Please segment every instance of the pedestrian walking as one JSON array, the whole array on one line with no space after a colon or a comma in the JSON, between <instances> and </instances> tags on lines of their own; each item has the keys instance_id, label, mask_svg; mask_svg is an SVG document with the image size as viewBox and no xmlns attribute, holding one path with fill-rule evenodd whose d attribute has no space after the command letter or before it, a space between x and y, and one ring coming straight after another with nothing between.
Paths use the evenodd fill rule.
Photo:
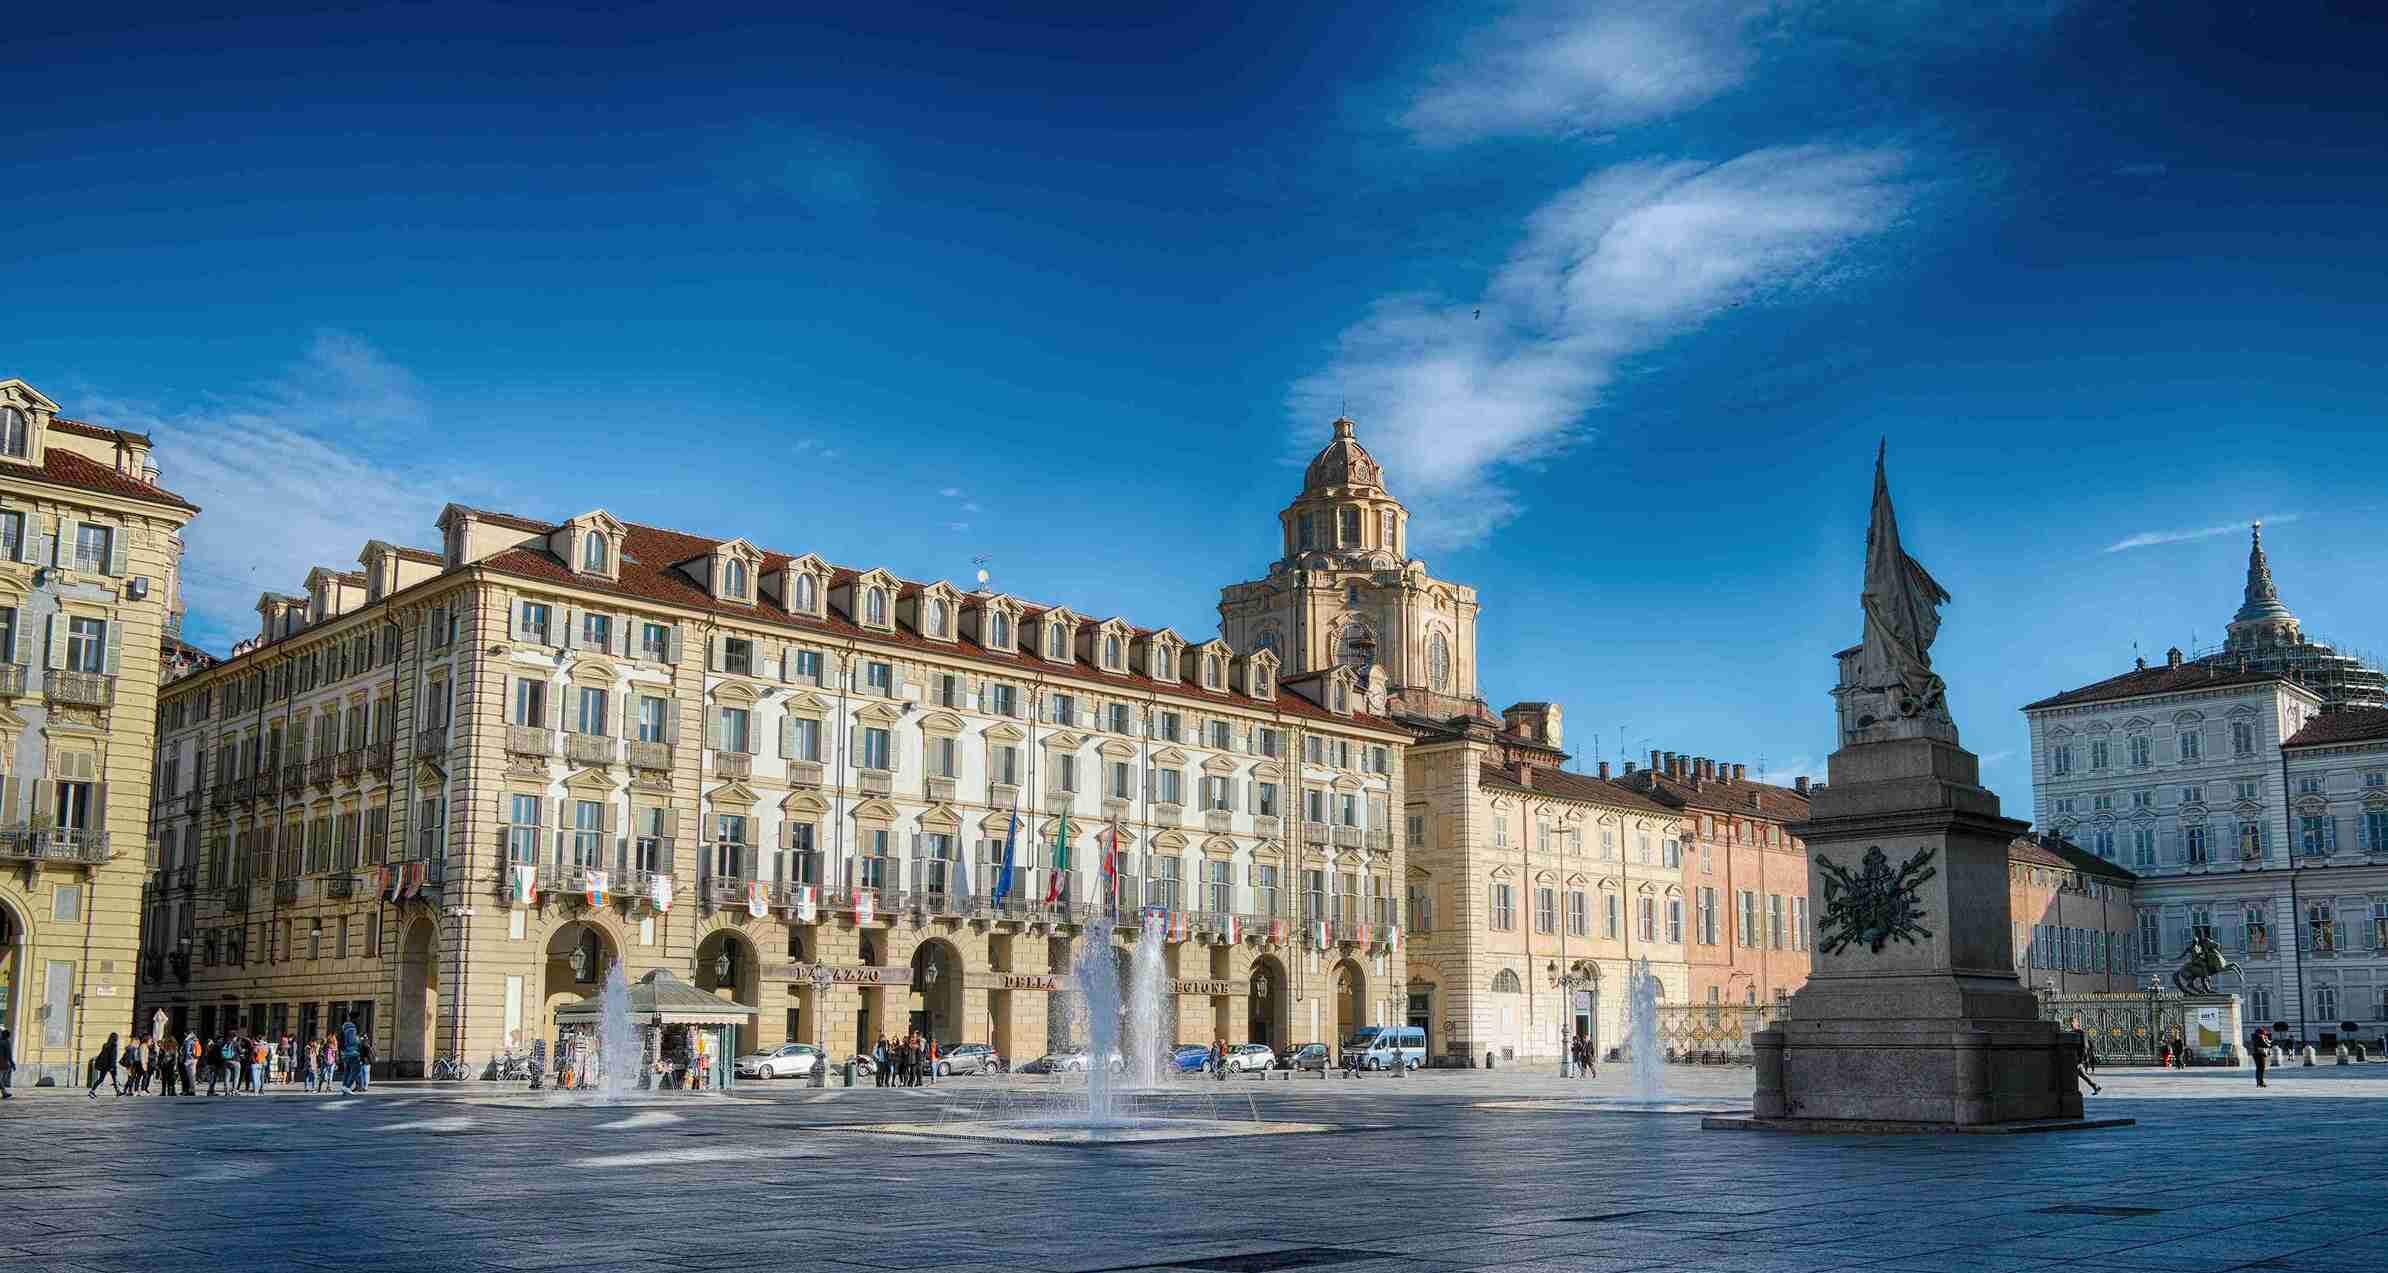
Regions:
<instances>
[{"instance_id":1,"label":"pedestrian walking","mask_svg":"<svg viewBox=\"0 0 2388 1273\"><path fill-rule=\"evenodd\" d=\"M374 1053L370 1031L360 1032L359 1043L358 1062L353 1082L354 1089L361 1092L369 1089Z\"/></svg>"},{"instance_id":2,"label":"pedestrian walking","mask_svg":"<svg viewBox=\"0 0 2388 1273\"><path fill-rule=\"evenodd\" d=\"M122 1096L122 1090L117 1081L117 1071L119 1056L119 1035L112 1031L92 1063L92 1074L87 1096L96 1100L96 1090L103 1080L110 1083L117 1096Z\"/></svg>"},{"instance_id":3,"label":"pedestrian walking","mask_svg":"<svg viewBox=\"0 0 2388 1273\"><path fill-rule=\"evenodd\" d=\"M13 1033L4 1025L0 1025L0 1100L14 1099L10 1089L13 1082L13 1074L15 1067Z\"/></svg>"},{"instance_id":4,"label":"pedestrian walking","mask_svg":"<svg viewBox=\"0 0 2388 1273\"><path fill-rule=\"evenodd\" d=\"M2273 1051L2274 1040L2268 1027L2259 1025L2249 1038L2249 1049L2253 1058L2256 1086L2268 1087L2268 1071Z\"/></svg>"},{"instance_id":5,"label":"pedestrian walking","mask_svg":"<svg viewBox=\"0 0 2388 1273\"><path fill-rule=\"evenodd\" d=\"M888 1042L885 1036L879 1036L872 1054L875 1086L883 1088L889 1086L890 1076L890 1058Z\"/></svg>"},{"instance_id":6,"label":"pedestrian walking","mask_svg":"<svg viewBox=\"0 0 2388 1273\"><path fill-rule=\"evenodd\" d=\"M343 1094L354 1094L354 1071L359 1055L358 1032L353 1012L344 1017L339 1034L340 1075Z\"/></svg>"},{"instance_id":7,"label":"pedestrian walking","mask_svg":"<svg viewBox=\"0 0 2388 1273\"><path fill-rule=\"evenodd\" d=\"M143 1037L136 1033L127 1043L121 1058L125 1076L124 1084L118 1095L128 1092L136 1094L140 1093L146 1080L146 1051Z\"/></svg>"}]
</instances>

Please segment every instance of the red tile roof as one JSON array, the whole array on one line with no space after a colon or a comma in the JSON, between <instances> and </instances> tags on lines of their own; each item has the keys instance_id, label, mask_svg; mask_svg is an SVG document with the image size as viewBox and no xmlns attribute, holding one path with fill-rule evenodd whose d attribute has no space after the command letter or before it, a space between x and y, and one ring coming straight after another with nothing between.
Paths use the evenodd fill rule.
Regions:
<instances>
[{"instance_id":1,"label":"red tile roof","mask_svg":"<svg viewBox=\"0 0 2388 1273\"><path fill-rule=\"evenodd\" d=\"M144 445L152 444L149 435L92 423L53 416L49 425L62 431L100 440L112 441L122 438L135 440Z\"/></svg>"},{"instance_id":2,"label":"red tile roof","mask_svg":"<svg viewBox=\"0 0 2388 1273\"><path fill-rule=\"evenodd\" d=\"M578 573L543 548L518 547L501 552L479 563L494 572L741 618L758 625L829 640L858 640L941 652L1018 671L1039 666L1065 670L1030 652L990 651L965 634L950 642L926 639L899 618L894 632L866 629L832 606L825 605L826 619L790 614L765 600L747 606L714 599L701 584L673 567L711 553L723 541L626 521L617 583ZM1140 673L1114 673L1102 669L1074 650L1066 673L1125 691L1161 692L1183 699L1351 723L1368 729L1391 730L1392 722L1358 712L1344 718L1293 693L1282 693L1272 700L1257 700L1238 692L1212 692L1193 682L1159 683ZM549 534L554 526L504 514L473 510L476 517L530 533ZM780 569L795 555L761 549L758 577ZM1056 607L1022 601L1021 623L1028 624ZM865 571L833 566L831 588L853 582ZM917 589L921 584L898 580L902 588ZM1159 629L1135 629L1138 637Z\"/></svg>"},{"instance_id":3,"label":"red tile roof","mask_svg":"<svg viewBox=\"0 0 2388 1273\"><path fill-rule=\"evenodd\" d=\"M1672 817L1680 812L1618 782L1556 769L1533 767L1530 785L1521 781L1515 771L1499 766L1488 765L1480 767L1479 786L1631 809L1641 812Z\"/></svg>"},{"instance_id":4,"label":"red tile roof","mask_svg":"<svg viewBox=\"0 0 2388 1273\"><path fill-rule=\"evenodd\" d=\"M29 465L13 461L0 461L0 473L31 477L78 489L150 502L169 504L195 513L199 508L178 495L61 447L44 447L43 462L37 476Z\"/></svg>"},{"instance_id":5,"label":"red tile roof","mask_svg":"<svg viewBox=\"0 0 2388 1273\"><path fill-rule=\"evenodd\" d=\"M2027 704L2023 710L2132 698L2147 695L2254 684L2269 681L2288 681L2278 673L2232 670L2212 661L2198 661L2180 665L2139 668L2115 677Z\"/></svg>"},{"instance_id":6,"label":"red tile roof","mask_svg":"<svg viewBox=\"0 0 2388 1273\"><path fill-rule=\"evenodd\" d=\"M2313 718L2282 745L2289 747L2313 746L2388 739L2388 709L2356 708L2325 712Z\"/></svg>"},{"instance_id":7,"label":"red tile roof","mask_svg":"<svg viewBox=\"0 0 2388 1273\"><path fill-rule=\"evenodd\" d=\"M2132 872L2053 834L2035 834L2015 838L2010 844L2009 861L2103 876L2127 883L2136 882L2137 876Z\"/></svg>"},{"instance_id":8,"label":"red tile roof","mask_svg":"<svg viewBox=\"0 0 2388 1273\"><path fill-rule=\"evenodd\" d=\"M1810 815L1809 801L1793 789L1760 782L1722 778L1703 779L1696 789L1688 779L1672 778L1653 770L1641 769L1618 780L1667 805L1786 823L1805 822Z\"/></svg>"},{"instance_id":9,"label":"red tile roof","mask_svg":"<svg viewBox=\"0 0 2388 1273\"><path fill-rule=\"evenodd\" d=\"M402 558L420 563L445 566L445 559L441 551L401 546L396 548L396 554Z\"/></svg>"}]
</instances>

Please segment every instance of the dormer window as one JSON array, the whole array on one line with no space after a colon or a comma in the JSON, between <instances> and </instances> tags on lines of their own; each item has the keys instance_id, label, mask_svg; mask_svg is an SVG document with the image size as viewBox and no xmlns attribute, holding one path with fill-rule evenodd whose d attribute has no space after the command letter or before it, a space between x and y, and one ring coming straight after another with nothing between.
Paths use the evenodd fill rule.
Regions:
<instances>
[{"instance_id":1,"label":"dormer window","mask_svg":"<svg viewBox=\"0 0 2388 1273\"><path fill-rule=\"evenodd\" d=\"M1121 670L1123 662L1122 642L1117 635L1110 635L1105 637L1103 660L1104 667L1108 670Z\"/></svg>"},{"instance_id":2,"label":"dormer window","mask_svg":"<svg viewBox=\"0 0 2388 1273\"><path fill-rule=\"evenodd\" d=\"M989 616L989 648L1007 651L1013 647L1011 620L1007 614L996 612Z\"/></svg>"},{"instance_id":3,"label":"dormer window","mask_svg":"<svg viewBox=\"0 0 2388 1273\"><path fill-rule=\"evenodd\" d=\"M817 613L819 608L818 583L811 574L798 574L795 578L793 594L793 609L807 613Z\"/></svg>"},{"instance_id":4,"label":"dormer window","mask_svg":"<svg viewBox=\"0 0 2388 1273\"><path fill-rule=\"evenodd\" d=\"M731 557L723 563L721 574L721 593L724 598L742 600L748 596L748 579L746 562Z\"/></svg>"},{"instance_id":5,"label":"dormer window","mask_svg":"<svg viewBox=\"0 0 2388 1273\"><path fill-rule=\"evenodd\" d=\"M888 605L887 594L883 588L872 587L865 590L864 599L864 620L866 624L876 627L884 627L888 625Z\"/></svg>"},{"instance_id":6,"label":"dormer window","mask_svg":"<svg viewBox=\"0 0 2388 1273\"><path fill-rule=\"evenodd\" d=\"M1066 634L1060 627L1049 623L1047 627L1045 644L1046 648L1045 652L1047 659L1060 660L1066 656Z\"/></svg>"},{"instance_id":7,"label":"dormer window","mask_svg":"<svg viewBox=\"0 0 2388 1273\"><path fill-rule=\"evenodd\" d=\"M1348 713L1350 709L1349 702L1348 689L1340 680L1333 685L1332 696L1333 710L1339 713Z\"/></svg>"},{"instance_id":8,"label":"dormer window","mask_svg":"<svg viewBox=\"0 0 2388 1273\"><path fill-rule=\"evenodd\" d=\"M930 599L926 609L925 630L928 636L943 638L948 634L949 610L946 602L940 599Z\"/></svg>"},{"instance_id":9,"label":"dormer window","mask_svg":"<svg viewBox=\"0 0 2388 1273\"><path fill-rule=\"evenodd\" d=\"M1262 699L1274 698L1273 677L1266 666L1254 669L1252 680L1254 697Z\"/></svg>"},{"instance_id":10,"label":"dormer window","mask_svg":"<svg viewBox=\"0 0 2388 1273\"><path fill-rule=\"evenodd\" d=\"M604 535L594 532L584 533L581 565L584 572L594 574L603 574L607 572L609 556L607 543Z\"/></svg>"},{"instance_id":11,"label":"dormer window","mask_svg":"<svg viewBox=\"0 0 2388 1273\"><path fill-rule=\"evenodd\" d=\"M1202 668L1202 677L1205 688L1216 690L1220 688L1220 668L1218 658L1214 655L1204 657Z\"/></svg>"},{"instance_id":12,"label":"dormer window","mask_svg":"<svg viewBox=\"0 0 2388 1273\"><path fill-rule=\"evenodd\" d=\"M14 406L0 407L0 455L21 458L27 456L29 444L28 418L22 410Z\"/></svg>"}]
</instances>

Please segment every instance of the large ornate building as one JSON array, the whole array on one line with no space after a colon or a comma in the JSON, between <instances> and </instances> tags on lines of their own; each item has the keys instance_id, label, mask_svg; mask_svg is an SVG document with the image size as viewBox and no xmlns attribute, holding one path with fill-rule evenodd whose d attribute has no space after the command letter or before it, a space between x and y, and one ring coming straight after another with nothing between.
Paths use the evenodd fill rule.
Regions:
<instances>
[{"instance_id":1,"label":"large ornate building","mask_svg":"<svg viewBox=\"0 0 2388 1273\"><path fill-rule=\"evenodd\" d=\"M152 749L162 642L176 615L182 530L197 509L162 486L144 435L59 418L57 405L22 380L0 380L0 753L7 761L0 769L0 1023L13 1033L19 1083L74 1082L107 1035L132 1031Z\"/></svg>"},{"instance_id":2,"label":"large ornate building","mask_svg":"<svg viewBox=\"0 0 2388 1273\"><path fill-rule=\"evenodd\" d=\"M2037 818L2041 825L2135 874L2132 957L2149 972L2175 965L2195 932L2215 937L2244 973L2220 979L2221 989L2244 994L2249 1021L2283 1021L2310 1039L2352 1021L2369 1037L2388 1025L2388 711L2374 705L2380 674L2304 637L2297 619L2280 600L2259 536L2252 545L2244 596L2223 651L2193 660L2180 654L2028 705Z\"/></svg>"},{"instance_id":3,"label":"large ornate building","mask_svg":"<svg viewBox=\"0 0 2388 1273\"><path fill-rule=\"evenodd\" d=\"M1046 604L619 520L601 509L556 522L451 505L436 550L369 543L353 569L317 568L300 593L261 597L258 637L233 657L172 682L161 707L159 844L166 866L150 896L145 1000L201 1032L232 1025L312 1035L354 1010L401 1074L450 1053L479 1066L500 1049L554 1033L553 1009L593 992L608 963L671 970L760 1013L742 1045L826 1041L834 1056L913 1026L1029 1059L1077 1032L1054 999L1090 941L1124 949L1149 911L1166 930L1175 1040L1329 1041L1397 1014L1407 979L1398 912L1405 861L1390 820L1405 805L1404 730L1391 721L1381 667L1307 662L1281 675L1279 645L1193 638ZM996 897L1003 845L1019 822L1013 888Z\"/></svg>"}]
</instances>

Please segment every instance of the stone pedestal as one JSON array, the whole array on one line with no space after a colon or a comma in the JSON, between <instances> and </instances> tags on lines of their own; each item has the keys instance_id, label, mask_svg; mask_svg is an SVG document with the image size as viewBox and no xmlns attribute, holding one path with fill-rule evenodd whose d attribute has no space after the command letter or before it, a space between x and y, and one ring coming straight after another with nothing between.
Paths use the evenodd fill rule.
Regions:
<instances>
[{"instance_id":1,"label":"stone pedestal","mask_svg":"<svg viewBox=\"0 0 2388 1273\"><path fill-rule=\"evenodd\" d=\"M1957 1130L2082 1118L2076 1075L2079 1039L2039 1017L2037 1000L2014 973L2008 887L2010 843L2028 827L2000 815L1997 797L1979 785L1977 759L1954 742L1953 729L1916 730L1911 722L1844 721L1847 744L1830 758L1830 783L1812 795L1810 823L1792 830L1809 844L1811 909L1818 917L1813 975L1790 1002L1778 1029L1758 1035L1755 1123L1830 1125L1837 1130Z\"/></svg>"}]
</instances>

